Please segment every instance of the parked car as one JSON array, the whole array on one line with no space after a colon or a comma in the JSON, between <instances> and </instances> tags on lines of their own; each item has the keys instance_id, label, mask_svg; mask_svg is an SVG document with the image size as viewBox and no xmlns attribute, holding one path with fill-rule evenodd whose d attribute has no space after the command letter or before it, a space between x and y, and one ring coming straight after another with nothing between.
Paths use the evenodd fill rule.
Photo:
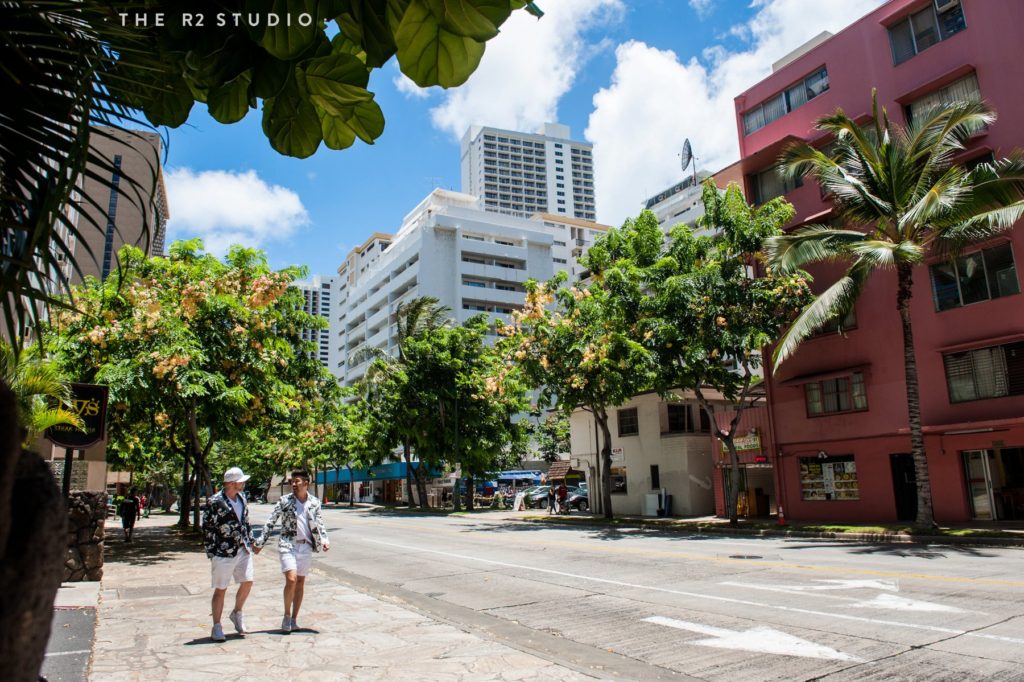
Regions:
<instances>
[{"instance_id":1,"label":"parked car","mask_svg":"<svg viewBox=\"0 0 1024 682\"><path fill-rule=\"evenodd\" d=\"M547 497L550 486L546 485L530 487L525 492L525 504L527 508L532 508L547 509L548 505L548 501Z\"/></svg>"},{"instance_id":2,"label":"parked car","mask_svg":"<svg viewBox=\"0 0 1024 682\"><path fill-rule=\"evenodd\" d=\"M584 486L577 488L569 488L569 494L567 500L568 505L573 509L578 511L585 512L589 510L589 500L588 489Z\"/></svg>"}]
</instances>

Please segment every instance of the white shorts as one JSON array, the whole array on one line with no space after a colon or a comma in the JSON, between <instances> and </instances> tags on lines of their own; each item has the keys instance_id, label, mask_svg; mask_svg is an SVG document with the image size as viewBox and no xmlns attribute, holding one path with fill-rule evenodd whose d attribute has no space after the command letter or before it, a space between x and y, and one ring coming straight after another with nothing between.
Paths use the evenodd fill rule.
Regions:
<instances>
[{"instance_id":1,"label":"white shorts","mask_svg":"<svg viewBox=\"0 0 1024 682\"><path fill-rule=\"evenodd\" d=\"M212 557L212 588L220 590L227 589L231 583L233 577L236 583L253 582L254 572L253 555L247 550L242 548L235 557Z\"/></svg>"},{"instance_id":2,"label":"white shorts","mask_svg":"<svg viewBox=\"0 0 1024 682\"><path fill-rule=\"evenodd\" d=\"M306 542L302 544L295 544L293 550L281 550L280 555L281 569L282 573L295 570L297 576L304 577L308 575L310 570L312 557L312 546Z\"/></svg>"}]
</instances>

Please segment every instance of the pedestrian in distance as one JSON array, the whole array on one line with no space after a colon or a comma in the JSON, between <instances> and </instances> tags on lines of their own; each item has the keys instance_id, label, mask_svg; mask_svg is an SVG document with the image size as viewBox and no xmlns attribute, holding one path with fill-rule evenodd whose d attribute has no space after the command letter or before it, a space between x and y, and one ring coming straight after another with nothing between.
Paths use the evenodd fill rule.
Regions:
<instances>
[{"instance_id":1,"label":"pedestrian in distance","mask_svg":"<svg viewBox=\"0 0 1024 682\"><path fill-rule=\"evenodd\" d=\"M554 485L549 485L547 492L548 514L552 514L557 513L557 505L556 494Z\"/></svg>"},{"instance_id":2,"label":"pedestrian in distance","mask_svg":"<svg viewBox=\"0 0 1024 682\"><path fill-rule=\"evenodd\" d=\"M557 497L559 513L568 513L567 496L568 498L568 490L563 480L557 488Z\"/></svg>"},{"instance_id":3,"label":"pedestrian in distance","mask_svg":"<svg viewBox=\"0 0 1024 682\"><path fill-rule=\"evenodd\" d=\"M291 473L291 484L292 492L281 497L275 505L258 541L259 548L265 544L276 524L280 521L281 527L278 541L281 569L285 579L283 593L284 613L280 629L286 634L298 629L297 618L303 599L305 581L310 569L313 552L329 551L329 539L321 514L321 501L309 491L310 476L307 470L296 470Z\"/></svg>"},{"instance_id":4,"label":"pedestrian in distance","mask_svg":"<svg viewBox=\"0 0 1024 682\"><path fill-rule=\"evenodd\" d=\"M119 506L118 511L121 518L124 535L124 542L131 543L135 523L141 516L141 501L136 495L135 489L131 489L126 497L123 498Z\"/></svg>"},{"instance_id":5,"label":"pedestrian in distance","mask_svg":"<svg viewBox=\"0 0 1024 682\"><path fill-rule=\"evenodd\" d=\"M261 551L256 543L248 515L248 505L243 490L249 477L238 467L233 467L224 472L222 490L210 497L204 510L202 528L207 557L211 559L211 580L214 591L211 603L213 625L210 638L219 643L225 640L221 619L227 590L233 579L239 585L235 598L234 607L228 616L237 631L243 637L246 633L243 617L243 608L253 584L254 568L253 556Z\"/></svg>"}]
</instances>

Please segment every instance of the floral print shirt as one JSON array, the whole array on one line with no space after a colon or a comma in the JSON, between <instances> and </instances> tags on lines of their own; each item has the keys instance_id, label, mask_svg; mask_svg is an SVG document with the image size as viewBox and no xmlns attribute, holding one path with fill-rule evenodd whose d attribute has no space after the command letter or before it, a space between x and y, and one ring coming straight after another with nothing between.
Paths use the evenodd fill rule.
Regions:
<instances>
[{"instance_id":1,"label":"floral print shirt","mask_svg":"<svg viewBox=\"0 0 1024 682\"><path fill-rule=\"evenodd\" d=\"M248 514L248 508L244 494L239 493L238 497L242 503L241 521L236 514L227 498L222 490L209 498L203 511L202 528L207 557L235 557L242 548L250 549L256 544Z\"/></svg>"},{"instance_id":2,"label":"floral print shirt","mask_svg":"<svg viewBox=\"0 0 1024 682\"><path fill-rule=\"evenodd\" d=\"M294 494L290 493L281 497L276 504L257 541L256 547L262 547L269 538L274 527L280 520L281 526L279 541L279 550L283 552L293 550L298 530L295 499ZM321 514L321 501L309 493L305 502L305 513L313 540L312 549L316 552L322 551L324 547L329 547L329 538Z\"/></svg>"}]
</instances>

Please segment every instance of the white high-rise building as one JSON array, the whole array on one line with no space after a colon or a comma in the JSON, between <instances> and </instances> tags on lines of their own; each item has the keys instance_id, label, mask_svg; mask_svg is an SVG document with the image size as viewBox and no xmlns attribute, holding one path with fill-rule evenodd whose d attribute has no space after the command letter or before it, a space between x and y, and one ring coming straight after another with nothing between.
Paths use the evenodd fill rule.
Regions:
<instances>
[{"instance_id":1,"label":"white high-rise building","mask_svg":"<svg viewBox=\"0 0 1024 682\"><path fill-rule=\"evenodd\" d=\"M295 282L294 286L302 292L304 299L302 310L308 314L322 317L330 323L332 317L331 312L332 291L335 277L324 277L317 275L307 282ZM315 342L319 346L314 356L328 369L332 367L331 359L330 328L320 330L304 329L301 334L303 340Z\"/></svg>"},{"instance_id":2,"label":"white high-rise building","mask_svg":"<svg viewBox=\"0 0 1024 682\"><path fill-rule=\"evenodd\" d=\"M471 126L461 140L461 187L463 192L479 197L485 211L527 217L540 212L592 221L596 220L592 144L570 140L570 127L556 123L546 123L540 132L533 134L479 126Z\"/></svg>"},{"instance_id":3,"label":"white high-rise building","mask_svg":"<svg viewBox=\"0 0 1024 682\"><path fill-rule=\"evenodd\" d=\"M702 182L712 175L705 171L699 171L695 178L691 176L651 197L644 202L644 208L653 212L667 235L671 228L679 224L694 226L698 218L704 214L704 206L702 200Z\"/></svg>"},{"instance_id":4,"label":"white high-rise building","mask_svg":"<svg viewBox=\"0 0 1024 682\"><path fill-rule=\"evenodd\" d=\"M527 279L545 281L564 268L574 281L579 268L577 260L597 236L609 228L577 219L539 214L530 219L484 211L477 197L437 188L407 215L396 235L377 233L349 253L334 282L335 313L332 318L331 343L333 348L331 369L343 386L350 386L364 376L369 363L365 359L353 366L349 362L358 348L369 347L395 353L398 306L419 296L432 296L451 309L453 318L459 323L480 312L510 324L512 311L523 306Z\"/></svg>"}]
</instances>

